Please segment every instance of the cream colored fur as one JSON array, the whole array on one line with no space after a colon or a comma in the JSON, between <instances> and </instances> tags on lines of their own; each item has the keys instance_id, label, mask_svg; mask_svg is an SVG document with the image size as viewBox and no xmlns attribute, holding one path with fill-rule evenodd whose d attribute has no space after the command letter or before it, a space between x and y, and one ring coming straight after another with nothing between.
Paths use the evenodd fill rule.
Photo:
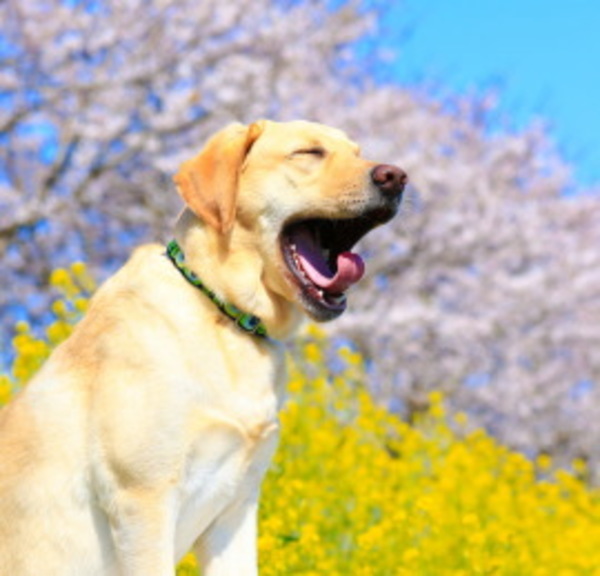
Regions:
<instances>
[{"instance_id":1,"label":"cream colored fur","mask_svg":"<svg viewBox=\"0 0 600 576\"><path fill-rule=\"evenodd\" d=\"M248 127L234 125L217 134L195 158L185 163L174 180L187 205L174 230L190 268L224 299L262 318L273 339L265 340L244 334L200 292L189 284L167 258L162 245L140 247L126 264L99 289L86 316L18 397L0 412L0 576L173 576L175 563L193 546L207 576L256 576L256 508L262 478L276 447L284 371L280 341L292 335L303 314L296 289L282 260L278 237L285 222L294 217L345 217L357 213L375 194L368 175L374 164L359 157L357 147L338 130L303 122L279 124L264 121ZM329 151L326 159L294 152L317 145Z\"/></svg>"}]
</instances>

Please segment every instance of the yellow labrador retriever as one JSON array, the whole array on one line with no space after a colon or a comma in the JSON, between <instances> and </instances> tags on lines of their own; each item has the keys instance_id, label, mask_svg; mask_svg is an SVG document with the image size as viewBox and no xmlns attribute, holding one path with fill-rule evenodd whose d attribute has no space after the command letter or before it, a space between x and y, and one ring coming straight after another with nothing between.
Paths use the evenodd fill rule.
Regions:
<instances>
[{"instance_id":1,"label":"yellow labrador retriever","mask_svg":"<svg viewBox=\"0 0 600 576\"><path fill-rule=\"evenodd\" d=\"M280 340L291 336L303 312L318 321L334 319L346 308L346 291L363 276L363 261L350 249L368 231L395 216L407 176L398 168L361 159L357 146L338 130L306 122L277 123L262 121L249 126L233 125L216 134L196 157L184 163L174 180L186 204L168 248L155 244L139 248L125 266L98 290L85 317L16 400L0 412L0 576L173 576L175 562L193 546L206 576L251 576L257 574L255 545L257 504L261 481L276 445L284 373Z\"/></svg>"}]
</instances>

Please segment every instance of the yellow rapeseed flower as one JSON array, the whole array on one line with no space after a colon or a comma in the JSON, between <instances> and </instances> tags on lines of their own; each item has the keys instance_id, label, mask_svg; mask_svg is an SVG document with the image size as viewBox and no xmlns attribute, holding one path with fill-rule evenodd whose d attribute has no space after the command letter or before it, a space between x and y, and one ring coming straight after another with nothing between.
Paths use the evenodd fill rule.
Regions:
<instances>
[{"instance_id":1,"label":"yellow rapeseed flower","mask_svg":"<svg viewBox=\"0 0 600 576\"><path fill-rule=\"evenodd\" d=\"M7 375L0 375L0 406L2 406L8 402L12 394L12 385L11 381Z\"/></svg>"},{"instance_id":2,"label":"yellow rapeseed flower","mask_svg":"<svg viewBox=\"0 0 600 576\"><path fill-rule=\"evenodd\" d=\"M262 489L258 549L262 576L315 575L348 576L600 576L600 492L585 485L587 467L584 461L573 462L572 470L554 470L550 457L542 456L533 461L502 446L484 431L471 428L465 415L448 416L442 392L429 395L430 409L411 426L375 403L367 388L368 375L359 352L347 347L332 349L319 327L309 326L300 340L299 355L289 366L289 399L281 415L282 441ZM0 375L0 405L33 375L53 347L67 335L88 303L83 264L53 273L52 282L65 296L52 307L56 316L43 337L36 337L26 323L19 323L14 340L15 359L9 374ZM199 576L198 566L191 553L184 558L177 569L177 576ZM335 375L331 375L325 361L338 353Z\"/></svg>"}]
</instances>

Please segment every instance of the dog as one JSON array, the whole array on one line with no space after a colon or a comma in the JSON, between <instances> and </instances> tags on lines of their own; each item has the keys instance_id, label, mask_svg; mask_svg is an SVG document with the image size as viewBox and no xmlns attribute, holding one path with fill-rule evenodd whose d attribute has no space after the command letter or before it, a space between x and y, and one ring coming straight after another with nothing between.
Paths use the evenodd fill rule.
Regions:
<instances>
[{"instance_id":1,"label":"dog","mask_svg":"<svg viewBox=\"0 0 600 576\"><path fill-rule=\"evenodd\" d=\"M256 576L256 523L260 485L278 441L278 411L282 402L285 375L281 342L292 335L305 314L317 321L333 320L345 311L348 291L364 274L363 260L351 248L371 229L390 220L398 210L407 176L400 168L362 159L358 146L337 129L303 121L279 123L263 120L247 126L232 124L213 136L197 156L183 163L173 180L185 204L168 247L150 244L137 249L126 264L97 291L84 318L14 401L0 411L0 576L173 576L175 563L191 548L196 553L204 576Z\"/></svg>"}]
</instances>

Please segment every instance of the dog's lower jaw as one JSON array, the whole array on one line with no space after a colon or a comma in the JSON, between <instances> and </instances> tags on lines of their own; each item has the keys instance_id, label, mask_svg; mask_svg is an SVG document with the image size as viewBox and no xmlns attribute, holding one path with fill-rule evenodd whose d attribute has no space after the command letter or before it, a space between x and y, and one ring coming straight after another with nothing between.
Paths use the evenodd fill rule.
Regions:
<instances>
[{"instance_id":1,"label":"dog's lower jaw","mask_svg":"<svg viewBox=\"0 0 600 576\"><path fill-rule=\"evenodd\" d=\"M270 333L275 340L288 340L297 332L304 319L304 315L302 307L297 303L292 303L286 300L278 298L274 298L273 317L273 321L270 321L270 315L265 316L266 320L264 320L267 327L272 326Z\"/></svg>"}]
</instances>

